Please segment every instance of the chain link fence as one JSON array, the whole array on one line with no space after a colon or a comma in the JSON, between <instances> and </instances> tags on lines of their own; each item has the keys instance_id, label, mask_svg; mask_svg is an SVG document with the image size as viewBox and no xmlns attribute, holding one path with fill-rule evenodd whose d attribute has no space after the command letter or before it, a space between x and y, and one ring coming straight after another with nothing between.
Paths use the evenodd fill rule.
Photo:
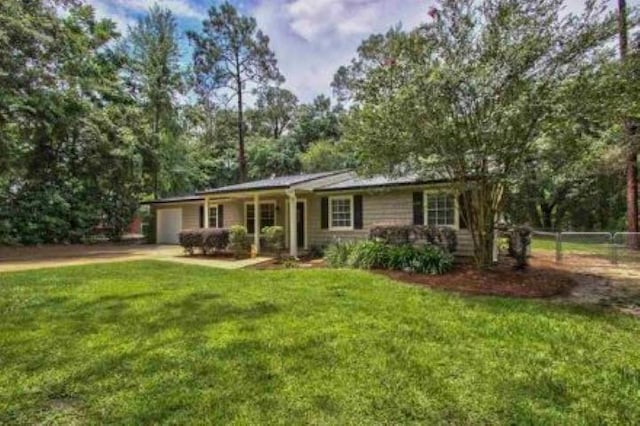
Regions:
<instances>
[{"instance_id":1,"label":"chain link fence","mask_svg":"<svg viewBox=\"0 0 640 426\"><path fill-rule=\"evenodd\" d=\"M553 256L557 262L575 263L584 266L599 264L626 264L640 267L640 233L618 232L614 233L606 232L559 232L533 231L531 253L534 255Z\"/></svg>"}]
</instances>

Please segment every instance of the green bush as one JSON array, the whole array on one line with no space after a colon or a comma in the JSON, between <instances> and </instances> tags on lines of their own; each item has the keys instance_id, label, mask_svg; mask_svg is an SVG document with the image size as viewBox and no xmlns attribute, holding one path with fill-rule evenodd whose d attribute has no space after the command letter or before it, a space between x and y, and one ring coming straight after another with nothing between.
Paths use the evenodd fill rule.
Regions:
<instances>
[{"instance_id":1,"label":"green bush","mask_svg":"<svg viewBox=\"0 0 640 426\"><path fill-rule=\"evenodd\" d=\"M390 247L382 242L370 240L371 241L363 241L353 245L348 257L347 262L348 266L361 269L384 268L386 267L388 260L388 255Z\"/></svg>"},{"instance_id":2,"label":"green bush","mask_svg":"<svg viewBox=\"0 0 640 426\"><path fill-rule=\"evenodd\" d=\"M413 244L418 241L423 240L432 245L439 247L447 252L452 253L457 249L457 235L455 230L449 227L441 227L417 225L385 225L383 226L376 226L370 229L369 237L373 240L381 241L387 244L398 246Z\"/></svg>"},{"instance_id":3,"label":"green bush","mask_svg":"<svg viewBox=\"0 0 640 426\"><path fill-rule=\"evenodd\" d=\"M409 244L399 245L390 245L380 241L371 240L356 242L337 242L328 246L325 252L325 260L330 267L349 267L363 269L383 268L393 270L401 270L424 274L442 274L452 269L454 260L453 255L436 246L428 244L417 247Z\"/></svg>"},{"instance_id":4,"label":"green bush","mask_svg":"<svg viewBox=\"0 0 640 426\"><path fill-rule=\"evenodd\" d=\"M182 230L179 234L179 242L182 247L186 253L190 255L194 254L195 249L202 249L202 234L201 229L190 229L186 230Z\"/></svg>"},{"instance_id":5,"label":"green bush","mask_svg":"<svg viewBox=\"0 0 640 426\"><path fill-rule=\"evenodd\" d=\"M247 230L244 226L238 225L234 225L229 228L229 247L234 254L236 258L248 257L250 249L250 244L248 240L248 235Z\"/></svg>"},{"instance_id":6,"label":"green bush","mask_svg":"<svg viewBox=\"0 0 640 426\"><path fill-rule=\"evenodd\" d=\"M285 234L283 226L270 226L262 228L262 234L263 234L268 248L270 248L276 252L278 258L280 259L285 246Z\"/></svg>"},{"instance_id":7,"label":"green bush","mask_svg":"<svg viewBox=\"0 0 640 426\"><path fill-rule=\"evenodd\" d=\"M356 244L352 242L348 241L338 241L331 244L325 249L324 258L328 265L332 267L348 267L348 260Z\"/></svg>"}]
</instances>

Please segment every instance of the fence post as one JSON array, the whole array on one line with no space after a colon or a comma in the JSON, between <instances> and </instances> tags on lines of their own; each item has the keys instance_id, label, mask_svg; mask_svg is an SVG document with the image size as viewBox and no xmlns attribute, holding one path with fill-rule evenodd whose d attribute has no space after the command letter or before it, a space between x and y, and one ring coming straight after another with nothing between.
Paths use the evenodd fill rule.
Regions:
<instances>
[{"instance_id":1,"label":"fence post","mask_svg":"<svg viewBox=\"0 0 640 426\"><path fill-rule=\"evenodd\" d=\"M617 234L619 233L613 233L610 240L611 250L611 263L615 265L618 264L618 255L616 243L615 244Z\"/></svg>"},{"instance_id":2,"label":"fence post","mask_svg":"<svg viewBox=\"0 0 640 426\"><path fill-rule=\"evenodd\" d=\"M561 262L562 260L562 247L561 236L561 232L557 232L556 235L556 262Z\"/></svg>"}]
</instances>

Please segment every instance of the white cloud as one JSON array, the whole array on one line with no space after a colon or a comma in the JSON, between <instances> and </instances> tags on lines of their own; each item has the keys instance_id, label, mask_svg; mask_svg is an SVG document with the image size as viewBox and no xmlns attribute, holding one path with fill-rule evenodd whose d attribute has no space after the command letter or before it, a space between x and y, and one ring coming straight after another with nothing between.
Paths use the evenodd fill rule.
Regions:
<instances>
[{"instance_id":1,"label":"white cloud","mask_svg":"<svg viewBox=\"0 0 640 426\"><path fill-rule=\"evenodd\" d=\"M277 56L280 68L287 80L285 86L291 89L304 101L309 101L319 93L330 94L330 85L334 73L340 65L347 64L354 55L360 42L371 33L383 32L400 22L407 28L415 26L425 18L430 2L426 0L405 0L401 2L390 0L295 0L288 2L284 0L268 0L255 7L252 11L258 22L258 26L271 37L271 46Z\"/></svg>"}]
</instances>

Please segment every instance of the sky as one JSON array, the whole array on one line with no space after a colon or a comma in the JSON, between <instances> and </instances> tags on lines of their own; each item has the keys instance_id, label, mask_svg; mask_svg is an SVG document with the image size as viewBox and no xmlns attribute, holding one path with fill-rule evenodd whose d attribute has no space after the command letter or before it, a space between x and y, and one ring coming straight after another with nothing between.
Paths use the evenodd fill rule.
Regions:
<instances>
[{"instance_id":1,"label":"sky","mask_svg":"<svg viewBox=\"0 0 640 426\"><path fill-rule=\"evenodd\" d=\"M292 91L304 102L309 102L318 94L331 95L330 85L333 75L339 66L349 63L361 41L370 34L384 32L389 28L398 24L407 30L427 20L427 12L433 0L231 0L233 4L244 14L254 16L259 26L271 39L271 47L277 57L280 69L286 79L284 86ZM161 6L170 9L176 17L182 34L181 44L188 50L188 44L183 34L188 29L198 30L209 6L220 2L217 0L87 0L95 9L98 16L114 20L122 34L126 34L128 27L134 25L137 19L156 2ZM580 11L584 0L566 0L568 10ZM629 0L628 5L640 6L640 0ZM612 8L617 0L610 0Z\"/></svg>"}]
</instances>

